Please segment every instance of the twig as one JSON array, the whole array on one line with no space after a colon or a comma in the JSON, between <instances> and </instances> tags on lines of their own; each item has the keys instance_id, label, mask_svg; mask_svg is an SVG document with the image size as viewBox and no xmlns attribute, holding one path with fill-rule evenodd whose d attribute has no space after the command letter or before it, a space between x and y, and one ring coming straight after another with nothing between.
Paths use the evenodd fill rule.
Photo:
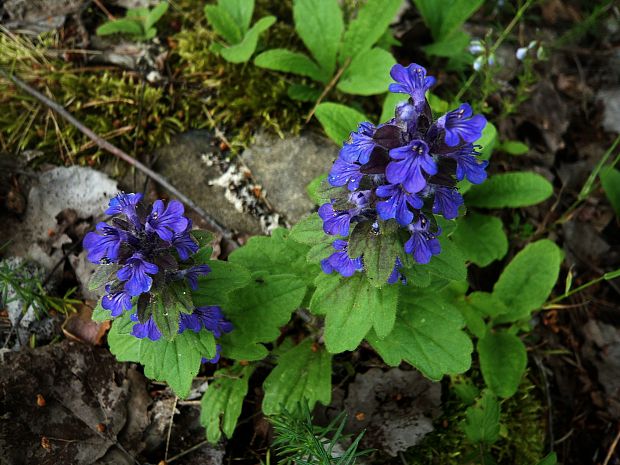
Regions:
<instances>
[{"instance_id":1,"label":"twig","mask_svg":"<svg viewBox=\"0 0 620 465\"><path fill-rule=\"evenodd\" d=\"M315 103L314 107L312 109L309 113L306 118L305 123L306 124L310 121L316 110L319 105L323 99L336 84L339 79L350 63L352 58L348 57L345 61L342 67L338 71L327 85Z\"/></svg>"},{"instance_id":2,"label":"twig","mask_svg":"<svg viewBox=\"0 0 620 465\"><path fill-rule=\"evenodd\" d=\"M204 446L209 444L209 440L203 440L197 444L167 460L166 463L169 464L190 453Z\"/></svg>"},{"instance_id":3,"label":"twig","mask_svg":"<svg viewBox=\"0 0 620 465\"><path fill-rule=\"evenodd\" d=\"M616 436L614 440L611 445L606 457L603 463L603 465L608 465L609 461L610 461L613 454L614 453L619 441L620 441L620 427Z\"/></svg>"},{"instance_id":4,"label":"twig","mask_svg":"<svg viewBox=\"0 0 620 465\"><path fill-rule=\"evenodd\" d=\"M172 407L172 411L170 416L170 420L168 429L166 442L165 455L164 461L167 461L169 446L171 436L171 432L173 424L173 420L178 400L178 397L175 397L175 399L174 403Z\"/></svg>"},{"instance_id":5,"label":"twig","mask_svg":"<svg viewBox=\"0 0 620 465\"><path fill-rule=\"evenodd\" d=\"M116 19L99 0L93 0L96 5L101 9L111 22L112 21L116 20Z\"/></svg>"},{"instance_id":6,"label":"twig","mask_svg":"<svg viewBox=\"0 0 620 465\"><path fill-rule=\"evenodd\" d=\"M4 70L0 68L0 75L11 81L19 88L58 114L74 126L81 132L92 140L100 148L119 158L138 169L148 176L192 209L214 230L222 236L225 241L229 242L235 247L239 245L233 237L232 231L223 226L189 198L181 192L163 177L126 153L109 142L99 136L69 113L66 109L51 99L47 97L18 78L8 73Z\"/></svg>"}]
</instances>

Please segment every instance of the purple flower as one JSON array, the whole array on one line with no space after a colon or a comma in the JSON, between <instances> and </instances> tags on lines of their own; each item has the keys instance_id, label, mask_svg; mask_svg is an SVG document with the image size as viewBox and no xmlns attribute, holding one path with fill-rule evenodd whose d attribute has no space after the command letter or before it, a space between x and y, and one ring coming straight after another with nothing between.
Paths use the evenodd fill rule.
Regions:
<instances>
[{"instance_id":1,"label":"purple flower","mask_svg":"<svg viewBox=\"0 0 620 465\"><path fill-rule=\"evenodd\" d=\"M426 91L435 84L436 80L433 76L426 76L426 68L413 63L406 68L399 64L394 65L390 72L391 77L397 82L389 85L389 91L395 93L404 93L409 94L412 98L417 109L425 100L425 95Z\"/></svg>"},{"instance_id":2,"label":"purple flower","mask_svg":"<svg viewBox=\"0 0 620 465\"><path fill-rule=\"evenodd\" d=\"M140 223L137 218L136 209L137 204L142 200L143 196L141 193L131 193L127 194L122 192L110 200L108 209L104 212L108 215L114 215L125 214L134 224L134 226L138 226Z\"/></svg>"},{"instance_id":3,"label":"purple flower","mask_svg":"<svg viewBox=\"0 0 620 465\"><path fill-rule=\"evenodd\" d=\"M125 290L132 296L137 296L150 290L153 280L150 275L156 275L159 269L158 266L146 261L140 253L134 253L130 258L126 260L125 264L117 273L118 280L125 281Z\"/></svg>"},{"instance_id":4,"label":"purple flower","mask_svg":"<svg viewBox=\"0 0 620 465\"><path fill-rule=\"evenodd\" d=\"M347 249L348 245L347 241L341 240L335 240L332 247L337 251L327 258L321 261L321 268L327 275L335 271L336 271L345 277L351 277L356 271L360 271L363 269L363 265L361 257L351 259L348 255Z\"/></svg>"},{"instance_id":5,"label":"purple flower","mask_svg":"<svg viewBox=\"0 0 620 465\"><path fill-rule=\"evenodd\" d=\"M211 332L217 338L232 331L234 325L225 319L222 309L218 306L205 306L203 307L197 307L192 314L181 314L179 332L180 333L188 329L197 332L201 331L203 328Z\"/></svg>"},{"instance_id":6,"label":"purple flower","mask_svg":"<svg viewBox=\"0 0 620 465\"><path fill-rule=\"evenodd\" d=\"M409 193L403 189L401 185L393 184L379 186L376 190L377 197L389 197L388 200L379 202L376 205L377 212L380 218L384 220L395 218L401 226L408 226L413 220L413 214L408 207L409 205L415 209L419 209L423 207L423 201L417 195Z\"/></svg>"},{"instance_id":7,"label":"purple flower","mask_svg":"<svg viewBox=\"0 0 620 465\"><path fill-rule=\"evenodd\" d=\"M84 237L83 244L84 248L88 250L88 259L94 263L101 263L102 260L110 261L114 261L118 258L121 245L126 235L118 229L110 226L103 222L97 224L96 229L101 235L94 232L90 232Z\"/></svg>"},{"instance_id":8,"label":"purple flower","mask_svg":"<svg viewBox=\"0 0 620 465\"><path fill-rule=\"evenodd\" d=\"M404 248L406 253L412 254L417 263L421 264L425 264L429 263L433 255L438 255L441 251L441 246L435 235L429 232L430 224L426 218L421 214L418 221L408 226L408 228L411 233L411 237L405 244Z\"/></svg>"},{"instance_id":9,"label":"purple flower","mask_svg":"<svg viewBox=\"0 0 620 465\"><path fill-rule=\"evenodd\" d=\"M172 199L164 209L164 203L160 200L156 200L153 205L152 211L147 220L146 227L147 231L155 231L161 239L168 242L172 240L175 233L179 234L185 231L189 223L188 219L183 216L184 212L184 206L179 202Z\"/></svg>"},{"instance_id":10,"label":"purple flower","mask_svg":"<svg viewBox=\"0 0 620 465\"><path fill-rule=\"evenodd\" d=\"M456 218L458 215L458 209L464 202L463 198L456 188L452 188L443 186L436 186L434 190L434 200L432 210L434 214L440 214L449 220Z\"/></svg>"},{"instance_id":11,"label":"purple flower","mask_svg":"<svg viewBox=\"0 0 620 465\"><path fill-rule=\"evenodd\" d=\"M416 193L424 189L426 185L426 179L424 174L433 175L437 173L437 166L429 152L428 144L421 140L413 140L408 145L390 150L389 154L393 161L388 164L386 170L386 176L388 181L393 184L401 183L409 193Z\"/></svg>"},{"instance_id":12,"label":"purple flower","mask_svg":"<svg viewBox=\"0 0 620 465\"><path fill-rule=\"evenodd\" d=\"M326 234L334 235L347 236L349 233L350 222L352 217L351 210L346 210L342 211L338 210L334 210L332 203L326 203L319 208L318 213L323 222L323 229Z\"/></svg>"},{"instance_id":13,"label":"purple flower","mask_svg":"<svg viewBox=\"0 0 620 465\"><path fill-rule=\"evenodd\" d=\"M107 294L102 297L101 305L105 309L111 311L111 317L117 317L121 315L123 311L132 309L131 295L123 290L112 292L110 284L105 286Z\"/></svg>"},{"instance_id":14,"label":"purple flower","mask_svg":"<svg viewBox=\"0 0 620 465\"><path fill-rule=\"evenodd\" d=\"M195 240L192 238L190 233L192 229L192 221L188 219L188 224L186 229L181 233L175 233L172 238L172 244L178 252L181 261L185 261L192 255L199 250L199 247Z\"/></svg>"},{"instance_id":15,"label":"purple flower","mask_svg":"<svg viewBox=\"0 0 620 465\"><path fill-rule=\"evenodd\" d=\"M134 313L130 317L132 321L137 322L132 328L131 335L139 339L147 338L153 341L159 340L162 336L162 335L154 320L152 316L144 323L140 323L137 315Z\"/></svg>"},{"instance_id":16,"label":"purple flower","mask_svg":"<svg viewBox=\"0 0 620 465\"><path fill-rule=\"evenodd\" d=\"M487 177L486 168L488 164L488 160L481 160L477 157L478 153L474 149L473 144L468 144L457 152L448 156L456 161L457 165L456 172L456 179L460 181L466 178L470 182L474 184L479 184L485 181Z\"/></svg>"},{"instance_id":17,"label":"purple flower","mask_svg":"<svg viewBox=\"0 0 620 465\"><path fill-rule=\"evenodd\" d=\"M473 111L470 105L466 103L461 105L458 109L454 110L439 118L436 123L438 128L445 130L445 142L449 147L454 147L460 144L461 140L467 143L472 143L479 139L486 124L486 118L479 114L472 116Z\"/></svg>"},{"instance_id":18,"label":"purple flower","mask_svg":"<svg viewBox=\"0 0 620 465\"><path fill-rule=\"evenodd\" d=\"M216 364L220 359L221 354L221 350L222 348L220 344L216 344L216 353L214 357L212 359L208 359L204 357L201 359L201 363L206 364L204 363Z\"/></svg>"},{"instance_id":19,"label":"purple flower","mask_svg":"<svg viewBox=\"0 0 620 465\"><path fill-rule=\"evenodd\" d=\"M351 163L339 158L337 158L333 165L328 176L329 183L333 186L338 187L346 185L350 191L356 190L359 186L363 175L360 171L361 165L355 163Z\"/></svg>"},{"instance_id":20,"label":"purple flower","mask_svg":"<svg viewBox=\"0 0 620 465\"><path fill-rule=\"evenodd\" d=\"M357 132L351 132L350 134L351 142L345 143L339 154L341 159L349 163L359 162L361 164L367 163L373 150L377 145L372 137L375 129L374 125L368 122L363 122L358 127Z\"/></svg>"},{"instance_id":21,"label":"purple flower","mask_svg":"<svg viewBox=\"0 0 620 465\"><path fill-rule=\"evenodd\" d=\"M406 285L407 281L405 276L401 274L399 270L403 265L400 259L401 258L396 257L395 264L392 272L387 281L388 284L393 284L399 281L404 285Z\"/></svg>"},{"instance_id":22,"label":"purple flower","mask_svg":"<svg viewBox=\"0 0 620 465\"><path fill-rule=\"evenodd\" d=\"M189 284L191 289L195 291L198 289L198 277L206 275L211 272L211 268L207 265L198 265L182 271L180 272L187 280Z\"/></svg>"}]
</instances>

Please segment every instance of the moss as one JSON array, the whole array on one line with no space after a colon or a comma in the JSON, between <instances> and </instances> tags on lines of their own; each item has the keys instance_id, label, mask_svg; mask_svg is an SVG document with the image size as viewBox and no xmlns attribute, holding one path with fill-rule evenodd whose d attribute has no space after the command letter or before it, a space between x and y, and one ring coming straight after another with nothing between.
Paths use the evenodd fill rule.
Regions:
<instances>
[{"instance_id":1,"label":"moss","mask_svg":"<svg viewBox=\"0 0 620 465\"><path fill-rule=\"evenodd\" d=\"M530 380L525 378L514 397L501 402L501 439L490 447L490 453L499 465L530 465L537 462L544 455L545 427L544 409L535 387ZM460 400L451 386L447 400L442 404L444 412L435 423L435 429L421 444L410 449L402 457L408 465L455 465L474 464L479 462L479 449L468 442L459 425L463 419L468 405ZM477 383L481 388L483 383Z\"/></svg>"}]
</instances>

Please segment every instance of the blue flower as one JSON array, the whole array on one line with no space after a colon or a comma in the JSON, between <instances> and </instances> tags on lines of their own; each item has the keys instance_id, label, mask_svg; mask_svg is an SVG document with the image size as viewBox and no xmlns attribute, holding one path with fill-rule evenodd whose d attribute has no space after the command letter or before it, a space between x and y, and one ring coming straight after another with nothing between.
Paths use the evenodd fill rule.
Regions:
<instances>
[{"instance_id":1,"label":"blue flower","mask_svg":"<svg viewBox=\"0 0 620 465\"><path fill-rule=\"evenodd\" d=\"M175 233L173 236L171 241L176 250L179 255L179 257L182 261L186 261L189 257L199 250L199 247L195 240L192 238L190 233L192 229L192 222L188 218L188 225L185 231L181 233Z\"/></svg>"},{"instance_id":2,"label":"blue flower","mask_svg":"<svg viewBox=\"0 0 620 465\"><path fill-rule=\"evenodd\" d=\"M204 328L212 333L217 338L232 331L233 327L232 323L226 320L222 310L219 306L205 306L201 307L197 307L192 314L181 314L179 332L180 333L188 329L193 331L198 332Z\"/></svg>"},{"instance_id":3,"label":"blue flower","mask_svg":"<svg viewBox=\"0 0 620 465\"><path fill-rule=\"evenodd\" d=\"M111 317L117 317L121 315L123 311L129 310L132 308L131 295L123 290L112 292L110 284L105 286L107 294L102 297L101 305L105 309L111 311Z\"/></svg>"},{"instance_id":4,"label":"blue flower","mask_svg":"<svg viewBox=\"0 0 620 465\"><path fill-rule=\"evenodd\" d=\"M462 141L466 143L472 143L479 139L486 124L486 118L482 115L478 114L473 116L473 111L470 105L466 103L461 105L458 109L452 111L441 117L437 121L437 127L445 130L445 142L448 146L453 147L459 145Z\"/></svg>"},{"instance_id":5,"label":"blue flower","mask_svg":"<svg viewBox=\"0 0 620 465\"><path fill-rule=\"evenodd\" d=\"M147 231L151 231L156 232L161 239L168 242L172 240L175 233L179 234L185 231L189 223L188 219L183 216L184 212L184 206L179 202L172 199L164 209L164 203L160 200L156 200L153 205L152 211L147 220L146 227Z\"/></svg>"},{"instance_id":6,"label":"blue flower","mask_svg":"<svg viewBox=\"0 0 620 465\"><path fill-rule=\"evenodd\" d=\"M100 263L104 260L110 262L116 261L119 255L120 248L126 236L123 232L116 228L110 226L103 222L97 224L96 229L101 235L94 232L90 232L84 237L83 244L84 248L88 250L88 259L94 263Z\"/></svg>"},{"instance_id":7,"label":"blue flower","mask_svg":"<svg viewBox=\"0 0 620 465\"><path fill-rule=\"evenodd\" d=\"M117 273L118 280L125 281L125 290L132 296L138 296L144 292L148 292L151 288L153 280L149 275L153 275L157 274L159 269L157 265L147 262L140 253L134 253L130 258L126 260L125 264Z\"/></svg>"},{"instance_id":8,"label":"blue flower","mask_svg":"<svg viewBox=\"0 0 620 465\"><path fill-rule=\"evenodd\" d=\"M425 95L426 91L435 84L436 80L433 76L426 76L426 68L413 63L406 68L399 64L394 65L390 72L391 77L397 82L389 85L389 91L395 93L404 93L408 94L412 97L414 104L417 108L425 102Z\"/></svg>"},{"instance_id":9,"label":"blue flower","mask_svg":"<svg viewBox=\"0 0 620 465\"><path fill-rule=\"evenodd\" d=\"M378 202L376 205L377 212L380 218L384 220L395 218L401 226L408 226L413 220L413 212L407 207L410 206L415 209L419 209L423 207L423 201L417 195L409 193L403 189L401 185L395 184L388 184L377 187L376 194L379 197L389 197L389 200Z\"/></svg>"},{"instance_id":10,"label":"blue flower","mask_svg":"<svg viewBox=\"0 0 620 465\"><path fill-rule=\"evenodd\" d=\"M412 254L417 263L421 264L425 264L429 263L433 255L438 255L441 251L441 246L435 235L430 232L430 224L426 218L421 214L418 221L410 225L408 228L411 233L411 237L405 244L404 248L406 253Z\"/></svg>"},{"instance_id":11,"label":"blue flower","mask_svg":"<svg viewBox=\"0 0 620 465\"><path fill-rule=\"evenodd\" d=\"M323 272L329 274L336 271L345 277L351 277L356 271L360 271L363 269L363 265L361 257L353 259L350 258L347 251L348 245L347 241L341 240L335 240L332 246L337 252L334 253L320 262Z\"/></svg>"},{"instance_id":12,"label":"blue flower","mask_svg":"<svg viewBox=\"0 0 620 465\"><path fill-rule=\"evenodd\" d=\"M487 177L486 168L488 164L488 161L477 158L478 152L475 151L472 144L468 144L456 153L447 155L455 160L457 164L456 173L456 179L460 181L466 178L470 182L474 184L479 184L485 181Z\"/></svg>"},{"instance_id":13,"label":"blue flower","mask_svg":"<svg viewBox=\"0 0 620 465\"><path fill-rule=\"evenodd\" d=\"M318 213L323 222L323 229L326 234L335 235L347 236L349 233L350 222L353 215L352 215L350 210L346 210L342 211L338 210L334 210L332 203L326 203L319 208Z\"/></svg>"},{"instance_id":14,"label":"blue flower","mask_svg":"<svg viewBox=\"0 0 620 465\"><path fill-rule=\"evenodd\" d=\"M351 142L345 143L339 154L341 159L349 163L359 162L361 164L367 163L373 150L377 145L372 136L373 136L375 128L374 125L368 122L363 122L358 127L357 132L351 132L350 134Z\"/></svg>"},{"instance_id":15,"label":"blue flower","mask_svg":"<svg viewBox=\"0 0 620 465\"><path fill-rule=\"evenodd\" d=\"M215 356L211 359L208 359L204 357L201 359L201 363L206 364L204 363L217 364L220 359L221 354L221 350L222 348L220 344L216 344L216 352Z\"/></svg>"},{"instance_id":16,"label":"blue flower","mask_svg":"<svg viewBox=\"0 0 620 465\"><path fill-rule=\"evenodd\" d=\"M132 328L131 335L139 339L147 338L153 341L159 340L162 336L161 332L155 323L152 316L144 323L139 322L137 314L133 313L130 317L132 321L137 322Z\"/></svg>"},{"instance_id":17,"label":"blue flower","mask_svg":"<svg viewBox=\"0 0 620 465\"><path fill-rule=\"evenodd\" d=\"M424 174L433 175L437 173L437 166L429 152L428 144L421 140L413 140L408 145L390 150L389 154L392 160L387 166L386 171L386 176L388 181L393 184L401 183L408 192L413 194L423 190L426 185L426 179Z\"/></svg>"},{"instance_id":18,"label":"blue flower","mask_svg":"<svg viewBox=\"0 0 620 465\"><path fill-rule=\"evenodd\" d=\"M141 201L144 196L140 193L133 193L127 194L122 192L110 200L108 209L104 212L108 215L115 215L124 214L133 222L135 227L141 224L137 217L136 207Z\"/></svg>"},{"instance_id":19,"label":"blue flower","mask_svg":"<svg viewBox=\"0 0 620 465\"><path fill-rule=\"evenodd\" d=\"M407 281L406 277L400 273L400 269L403 265L400 259L397 256L393 270L387 281L388 284L393 284L399 281L404 285L406 285Z\"/></svg>"},{"instance_id":20,"label":"blue flower","mask_svg":"<svg viewBox=\"0 0 620 465\"><path fill-rule=\"evenodd\" d=\"M198 289L198 277L206 275L211 272L211 268L207 265L198 265L182 271L180 272L187 280L189 284L191 289L195 291Z\"/></svg>"},{"instance_id":21,"label":"blue flower","mask_svg":"<svg viewBox=\"0 0 620 465\"><path fill-rule=\"evenodd\" d=\"M437 186L434 191L434 200L432 210L434 214L440 214L449 220L456 218L458 215L458 209L464 202L463 198L456 188L441 186Z\"/></svg>"},{"instance_id":22,"label":"blue flower","mask_svg":"<svg viewBox=\"0 0 620 465\"><path fill-rule=\"evenodd\" d=\"M354 163L350 163L342 159L338 158L333 165L328 176L329 183L333 186L338 187L346 185L351 192L358 188L363 175L360 171L361 165Z\"/></svg>"}]
</instances>

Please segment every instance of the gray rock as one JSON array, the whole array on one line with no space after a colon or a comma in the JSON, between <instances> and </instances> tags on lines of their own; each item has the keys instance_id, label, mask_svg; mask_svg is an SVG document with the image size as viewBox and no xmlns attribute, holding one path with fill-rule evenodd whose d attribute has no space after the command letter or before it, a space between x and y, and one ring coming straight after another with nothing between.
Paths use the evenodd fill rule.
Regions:
<instances>
[{"instance_id":1,"label":"gray rock","mask_svg":"<svg viewBox=\"0 0 620 465\"><path fill-rule=\"evenodd\" d=\"M620 87L613 88L600 90L597 95L597 100L603 101L604 107L604 111L602 124L605 130L611 132L620 133Z\"/></svg>"},{"instance_id":2,"label":"gray rock","mask_svg":"<svg viewBox=\"0 0 620 465\"><path fill-rule=\"evenodd\" d=\"M575 220L571 220L564 223L563 228L565 239L565 245L567 249L577 260L583 264L596 263L610 250L610 246L601 236L591 223Z\"/></svg>"},{"instance_id":3,"label":"gray rock","mask_svg":"<svg viewBox=\"0 0 620 465\"><path fill-rule=\"evenodd\" d=\"M231 191L224 186L212 184L224 174L217 161L222 158L217 142L208 130L195 130L175 137L170 144L157 150L155 154L156 159L155 170L170 181L173 185L201 207L221 224L229 228L240 232L252 234L260 234L262 230L259 219L246 212L239 205L235 206Z\"/></svg>"},{"instance_id":4,"label":"gray rock","mask_svg":"<svg viewBox=\"0 0 620 465\"><path fill-rule=\"evenodd\" d=\"M75 273L77 279L80 285L80 294L84 299L91 300L98 300L101 295L101 291L90 291L88 288L88 284L92 275L98 266L94 264L87 259L87 250L83 250L78 256L74 254L69 256L69 261Z\"/></svg>"},{"instance_id":5,"label":"gray rock","mask_svg":"<svg viewBox=\"0 0 620 465\"><path fill-rule=\"evenodd\" d=\"M433 383L414 370L409 371L393 368L385 372L377 368L372 368L366 373L356 375L354 382L350 384L345 406L348 413L348 431L359 431L365 427L367 431L362 441L362 446L380 449L392 456L417 444L429 433L433 431L433 418L439 414L440 408L441 387L439 383Z\"/></svg>"},{"instance_id":6,"label":"gray rock","mask_svg":"<svg viewBox=\"0 0 620 465\"><path fill-rule=\"evenodd\" d=\"M8 19L5 25L8 29L25 29L31 32L40 33L57 29L63 25L67 15L73 14L78 12L83 3L83 0L6 0L2 7Z\"/></svg>"},{"instance_id":7,"label":"gray rock","mask_svg":"<svg viewBox=\"0 0 620 465\"><path fill-rule=\"evenodd\" d=\"M110 199L118 192L116 182L101 172L88 168L74 166L72 167L58 167L46 172L40 173L36 182L29 192L27 209L22 222L12 221L2 227L12 241L6 251L7 255L27 258L41 264L49 273L63 257L63 244L71 243L71 239L58 228L57 215L64 210L73 209L79 218L84 219L101 216Z\"/></svg>"},{"instance_id":8,"label":"gray rock","mask_svg":"<svg viewBox=\"0 0 620 465\"><path fill-rule=\"evenodd\" d=\"M306 133L299 136L282 139L276 136L262 132L257 135L254 142L242 155L243 162L249 167L255 178L261 185L268 201L278 213L284 214L286 218L292 225L314 208L314 203L310 200L306 192L306 187L313 179L322 174L328 172L338 153L338 148L329 140L313 133Z\"/></svg>"}]
</instances>

